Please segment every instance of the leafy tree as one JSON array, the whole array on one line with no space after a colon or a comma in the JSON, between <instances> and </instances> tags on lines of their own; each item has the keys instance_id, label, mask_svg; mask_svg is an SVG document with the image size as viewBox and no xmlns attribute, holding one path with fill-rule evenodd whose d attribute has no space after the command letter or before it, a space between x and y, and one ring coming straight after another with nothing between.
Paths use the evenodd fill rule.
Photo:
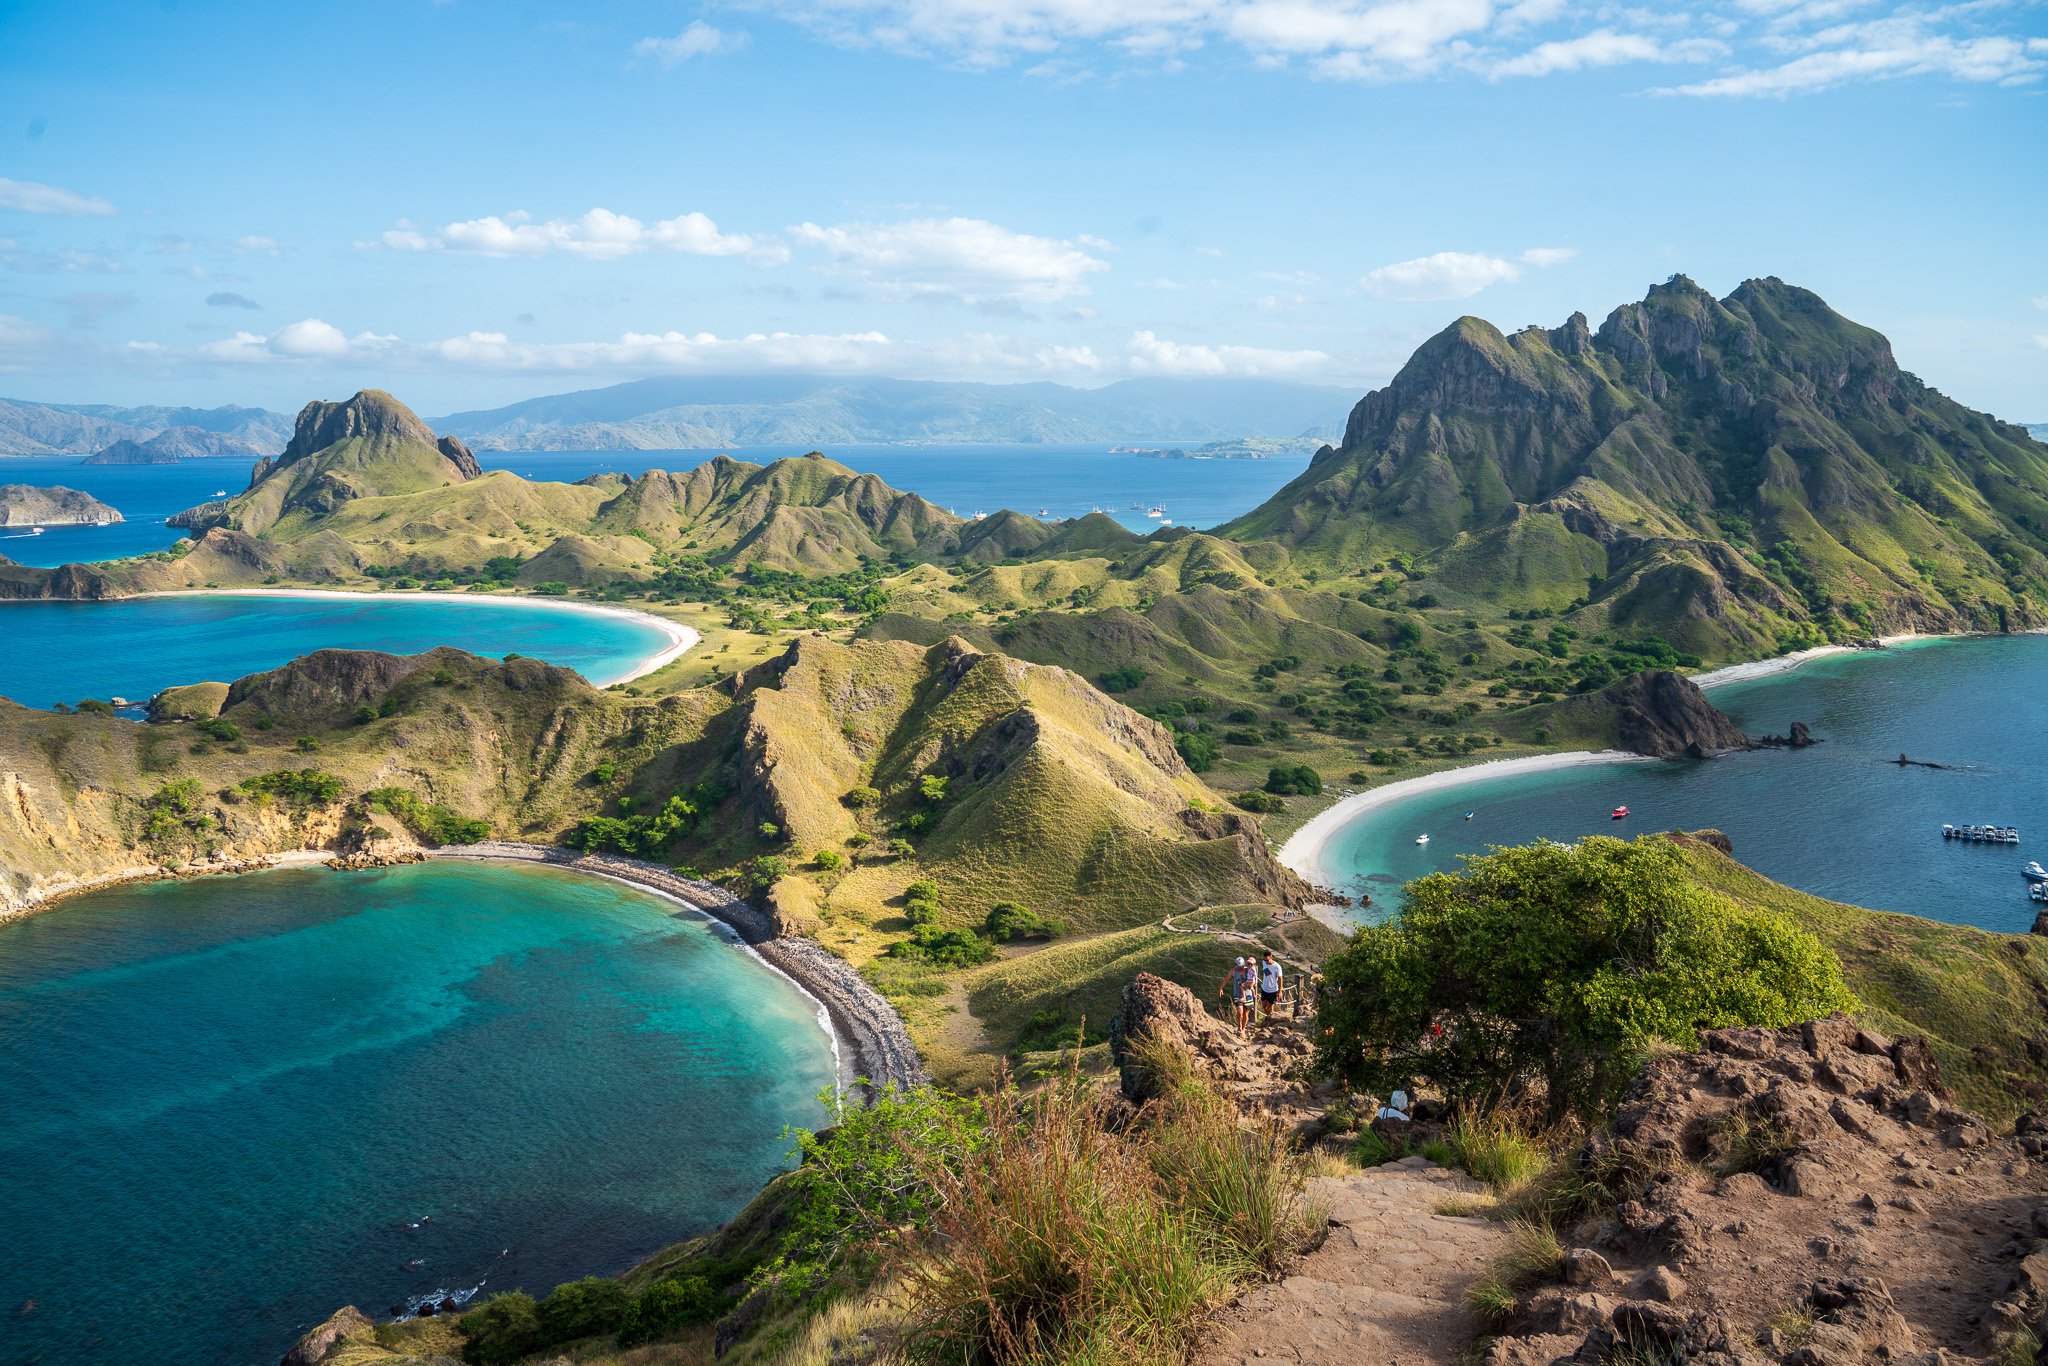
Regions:
<instances>
[{"instance_id":1,"label":"leafy tree","mask_svg":"<svg viewBox=\"0 0 2048 1366\"><path fill-rule=\"evenodd\" d=\"M1059 936L1064 928L1059 922L1045 917L1015 902L1003 901L992 906L985 918L983 930L987 937L999 943L1014 939L1033 938L1051 939Z\"/></svg>"},{"instance_id":2,"label":"leafy tree","mask_svg":"<svg viewBox=\"0 0 2048 1366\"><path fill-rule=\"evenodd\" d=\"M618 1342L623 1347L630 1347L672 1335L683 1328L711 1321L723 1311L723 1300L704 1277L684 1277L660 1280L648 1287L627 1311L618 1331Z\"/></svg>"},{"instance_id":3,"label":"leafy tree","mask_svg":"<svg viewBox=\"0 0 2048 1366\"><path fill-rule=\"evenodd\" d=\"M927 774L920 779L920 793L924 800L934 805L942 804L948 794L949 778L943 775Z\"/></svg>"},{"instance_id":4,"label":"leafy tree","mask_svg":"<svg viewBox=\"0 0 2048 1366\"><path fill-rule=\"evenodd\" d=\"M1147 677L1146 671L1134 666L1124 666L1100 675L1098 680L1103 690L1112 694L1127 692L1139 687Z\"/></svg>"},{"instance_id":5,"label":"leafy tree","mask_svg":"<svg viewBox=\"0 0 2048 1366\"><path fill-rule=\"evenodd\" d=\"M245 779L239 785L241 789L255 795L275 798L293 805L309 806L330 804L339 797L342 785L340 778L312 769L278 771Z\"/></svg>"},{"instance_id":6,"label":"leafy tree","mask_svg":"<svg viewBox=\"0 0 2048 1366\"><path fill-rule=\"evenodd\" d=\"M815 852L813 857L816 864L820 869L829 872L836 871L844 865L845 860L843 855L836 850L822 849Z\"/></svg>"},{"instance_id":7,"label":"leafy tree","mask_svg":"<svg viewBox=\"0 0 2048 1366\"><path fill-rule=\"evenodd\" d=\"M1175 747L1192 772L1207 772L1213 767L1220 755L1220 747L1215 738L1206 733L1187 731L1176 734Z\"/></svg>"},{"instance_id":8,"label":"leafy tree","mask_svg":"<svg viewBox=\"0 0 2048 1366\"><path fill-rule=\"evenodd\" d=\"M538 1317L543 1335L550 1345L613 1332L624 1318L632 1303L630 1293L617 1280L592 1276L558 1285L538 1306Z\"/></svg>"},{"instance_id":9,"label":"leafy tree","mask_svg":"<svg viewBox=\"0 0 2048 1366\"><path fill-rule=\"evenodd\" d=\"M1575 846L1541 843L1469 858L1463 872L1434 874L1407 884L1405 911L1394 923L1364 929L1326 963L1318 1060L1321 1070L1365 1090L1424 1080L1465 1101L1497 1098L1540 1078L1553 1113L1592 1116L1616 1099L1657 1040L1691 1047L1702 1028L1788 1025L1854 1006L1838 961L1816 938L1779 912L1747 906L1689 882L1683 852L1663 838L1647 836L1631 842L1592 836Z\"/></svg>"},{"instance_id":10,"label":"leafy tree","mask_svg":"<svg viewBox=\"0 0 2048 1366\"><path fill-rule=\"evenodd\" d=\"M914 929L910 938L891 945L888 951L891 956L920 960L940 967L968 967L991 961L996 955L995 944L971 930L937 928L932 925L921 925Z\"/></svg>"},{"instance_id":11,"label":"leafy tree","mask_svg":"<svg viewBox=\"0 0 2048 1366\"><path fill-rule=\"evenodd\" d=\"M1311 766L1302 765L1291 767L1271 767L1264 787L1267 792L1279 795L1319 795L1323 789L1323 783L1319 773Z\"/></svg>"},{"instance_id":12,"label":"leafy tree","mask_svg":"<svg viewBox=\"0 0 2048 1366\"><path fill-rule=\"evenodd\" d=\"M462 1359L471 1366L506 1366L542 1349L545 1345L536 1303L530 1295L519 1290L495 1296L476 1309L462 1316L458 1323L467 1340L462 1349Z\"/></svg>"},{"instance_id":13,"label":"leafy tree","mask_svg":"<svg viewBox=\"0 0 2048 1366\"><path fill-rule=\"evenodd\" d=\"M1257 790L1248 790L1233 795L1232 801L1242 809L1259 813L1274 813L1286 810L1285 803L1279 795Z\"/></svg>"},{"instance_id":14,"label":"leafy tree","mask_svg":"<svg viewBox=\"0 0 2048 1366\"><path fill-rule=\"evenodd\" d=\"M914 855L914 847L908 839L898 838L893 838L886 844L886 851L893 858L906 858Z\"/></svg>"},{"instance_id":15,"label":"leafy tree","mask_svg":"<svg viewBox=\"0 0 2048 1366\"><path fill-rule=\"evenodd\" d=\"M868 809L879 805L883 796L877 788L867 785L858 785L848 791L842 799L846 806L856 809Z\"/></svg>"}]
</instances>

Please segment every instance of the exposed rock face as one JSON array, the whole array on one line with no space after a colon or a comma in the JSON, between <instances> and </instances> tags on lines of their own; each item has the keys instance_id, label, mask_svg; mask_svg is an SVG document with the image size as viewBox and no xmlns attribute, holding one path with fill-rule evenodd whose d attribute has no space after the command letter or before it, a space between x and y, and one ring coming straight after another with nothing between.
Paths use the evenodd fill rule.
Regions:
<instances>
[{"instance_id":1,"label":"exposed rock face","mask_svg":"<svg viewBox=\"0 0 2048 1366\"><path fill-rule=\"evenodd\" d=\"M1809 747L1820 742L1812 736L1806 723L1794 720L1786 735L1767 735L1758 737L1754 743L1762 747L1798 749Z\"/></svg>"},{"instance_id":2,"label":"exposed rock face","mask_svg":"<svg viewBox=\"0 0 2048 1366\"><path fill-rule=\"evenodd\" d=\"M1198 1074L1207 1078L1244 1113L1268 1115L1299 1127L1310 1123L1321 1111L1320 1097L1297 1075L1313 1050L1308 1038L1285 1023L1247 1035L1208 1014L1201 1001L1185 987L1141 971L1127 988L1109 1027L1109 1045L1125 1098L1137 1104L1156 1096L1158 1082L1139 1059L1137 1045L1147 1040L1188 1056Z\"/></svg>"},{"instance_id":3,"label":"exposed rock face","mask_svg":"<svg viewBox=\"0 0 2048 1366\"><path fill-rule=\"evenodd\" d=\"M374 1324L354 1306L345 1306L304 1336L283 1357L281 1366L320 1366L338 1353L350 1339L374 1334Z\"/></svg>"},{"instance_id":4,"label":"exposed rock face","mask_svg":"<svg viewBox=\"0 0 2048 1366\"><path fill-rule=\"evenodd\" d=\"M1997 1353L2011 1328L2048 1326L2048 1126L2023 1116L2016 1137L1998 1140L1978 1118L1953 1108L1924 1039L1887 1040L1838 1015L1799 1027L1709 1032L1699 1053L1657 1059L1631 1089L1609 1133L1589 1141L1578 1159L1587 1172L1637 1172L1616 1210L1574 1231L1595 1247L1566 1259L1567 1285L1536 1291L1486 1358L1502 1366L1609 1360L1624 1347L1651 1359L1730 1365L1767 1361L1804 1364L1980 1360Z\"/></svg>"},{"instance_id":5,"label":"exposed rock face","mask_svg":"<svg viewBox=\"0 0 2048 1366\"><path fill-rule=\"evenodd\" d=\"M1667 670L1646 670L1622 679L1589 698L1572 698L1562 705L1566 715L1593 716L1614 712L1618 743L1633 753L1660 758L1701 758L1749 746L1748 738L1708 701L1701 689L1689 679Z\"/></svg>"},{"instance_id":6,"label":"exposed rock face","mask_svg":"<svg viewBox=\"0 0 2048 1366\"><path fill-rule=\"evenodd\" d=\"M474 657L454 647L443 646L417 655L405 656L358 650L318 650L277 669L244 677L229 687L223 710L254 702L263 710L305 718L319 718L384 701L399 685L421 673L431 674L446 665L475 663ZM524 657L490 664L499 681L515 691L578 690L585 686L574 672Z\"/></svg>"},{"instance_id":7,"label":"exposed rock face","mask_svg":"<svg viewBox=\"0 0 2048 1366\"><path fill-rule=\"evenodd\" d=\"M60 486L43 487L21 484L0 484L0 527L89 525L121 522L125 519L117 510L86 493Z\"/></svg>"}]
</instances>

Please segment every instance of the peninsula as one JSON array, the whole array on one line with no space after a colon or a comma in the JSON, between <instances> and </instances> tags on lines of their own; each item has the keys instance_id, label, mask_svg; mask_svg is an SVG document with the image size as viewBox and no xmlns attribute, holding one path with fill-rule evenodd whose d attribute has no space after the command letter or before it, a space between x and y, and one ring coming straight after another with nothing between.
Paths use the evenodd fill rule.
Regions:
<instances>
[{"instance_id":1,"label":"peninsula","mask_svg":"<svg viewBox=\"0 0 2048 1366\"><path fill-rule=\"evenodd\" d=\"M119 511L86 493L60 486L42 487L20 484L0 484L0 527L94 525L120 522L124 519Z\"/></svg>"}]
</instances>

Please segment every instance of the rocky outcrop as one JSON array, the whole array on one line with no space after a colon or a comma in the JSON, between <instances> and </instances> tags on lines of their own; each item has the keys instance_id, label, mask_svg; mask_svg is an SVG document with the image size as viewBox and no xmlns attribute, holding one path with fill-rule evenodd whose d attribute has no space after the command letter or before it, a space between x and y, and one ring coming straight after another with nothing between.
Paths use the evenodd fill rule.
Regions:
<instances>
[{"instance_id":1,"label":"rocky outcrop","mask_svg":"<svg viewBox=\"0 0 2048 1366\"><path fill-rule=\"evenodd\" d=\"M1314 1049L1306 1036L1285 1020L1248 1035L1209 1015L1201 1001L1185 987L1143 971L1127 986L1107 1033L1123 1096L1138 1105L1157 1096L1161 1082L1144 1056L1148 1044L1186 1057L1197 1074L1207 1079L1244 1114L1269 1116L1299 1129L1317 1122L1328 1099L1304 1080L1305 1066Z\"/></svg>"},{"instance_id":2,"label":"rocky outcrop","mask_svg":"<svg viewBox=\"0 0 2048 1366\"><path fill-rule=\"evenodd\" d=\"M321 1366L342 1351L350 1340L374 1334L375 1324L353 1305L343 1307L300 1339L283 1357L281 1366Z\"/></svg>"},{"instance_id":3,"label":"rocky outcrop","mask_svg":"<svg viewBox=\"0 0 2048 1366\"><path fill-rule=\"evenodd\" d=\"M1765 735L1757 738L1754 742L1758 747L1799 749L1812 746L1821 742L1810 735L1809 727L1804 722L1793 721L1786 735Z\"/></svg>"},{"instance_id":4,"label":"rocky outcrop","mask_svg":"<svg viewBox=\"0 0 2048 1366\"><path fill-rule=\"evenodd\" d=\"M1717 1364L1975 1361L2001 1353L2015 1332L2048 1330L2048 1123L2024 1116L2014 1137L1998 1139L1981 1120L1954 1107L1924 1039L1889 1040L1840 1015L1786 1029L1735 1029L1705 1033L1700 1052L1654 1060L1625 1097L1609 1132L1590 1140L1574 1159L1585 1179L1604 1181L1618 1203L1565 1233L1582 1247L1564 1259L1563 1282L1529 1295L1485 1359L1500 1366L1635 1359Z\"/></svg>"},{"instance_id":5,"label":"rocky outcrop","mask_svg":"<svg viewBox=\"0 0 2048 1366\"><path fill-rule=\"evenodd\" d=\"M117 510L86 493L61 486L40 487L22 484L0 484L0 527L89 525L121 522L125 519Z\"/></svg>"},{"instance_id":6,"label":"rocky outcrop","mask_svg":"<svg viewBox=\"0 0 2048 1366\"><path fill-rule=\"evenodd\" d=\"M1617 744L1633 753L1658 758L1702 758L1750 746L1749 738L1709 702L1700 687L1689 679L1667 670L1646 670L1620 680L1592 696L1569 699L1560 708L1567 721L1589 726L1611 725Z\"/></svg>"}]
</instances>

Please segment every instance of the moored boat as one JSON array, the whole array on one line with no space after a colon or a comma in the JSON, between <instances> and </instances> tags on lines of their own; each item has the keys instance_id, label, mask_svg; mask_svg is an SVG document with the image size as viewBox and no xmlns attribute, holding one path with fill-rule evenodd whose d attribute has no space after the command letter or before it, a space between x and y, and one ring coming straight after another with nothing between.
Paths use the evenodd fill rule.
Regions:
<instances>
[{"instance_id":1,"label":"moored boat","mask_svg":"<svg viewBox=\"0 0 2048 1366\"><path fill-rule=\"evenodd\" d=\"M1430 836L1425 833L1417 836L1414 842L1418 845L1424 845L1429 844Z\"/></svg>"},{"instance_id":2,"label":"moored boat","mask_svg":"<svg viewBox=\"0 0 2048 1366\"><path fill-rule=\"evenodd\" d=\"M1610 819L1614 820L1624 820L1629 814L1629 809L1626 805L1622 805L1615 808L1611 813Z\"/></svg>"},{"instance_id":3,"label":"moored boat","mask_svg":"<svg viewBox=\"0 0 2048 1366\"><path fill-rule=\"evenodd\" d=\"M2023 876L2031 883L2048 883L2048 869L2044 869L2038 861L2030 861L2022 867Z\"/></svg>"}]
</instances>

